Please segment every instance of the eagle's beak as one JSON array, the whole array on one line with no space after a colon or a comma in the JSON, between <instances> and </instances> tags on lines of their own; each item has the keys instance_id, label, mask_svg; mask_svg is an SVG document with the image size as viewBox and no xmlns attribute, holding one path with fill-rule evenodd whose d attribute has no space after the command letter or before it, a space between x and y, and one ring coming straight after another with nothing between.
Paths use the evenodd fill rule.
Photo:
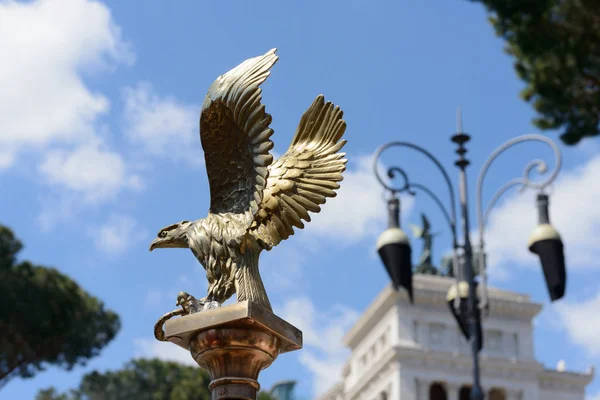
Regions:
<instances>
[{"instance_id":1,"label":"eagle's beak","mask_svg":"<svg viewBox=\"0 0 600 400\"><path fill-rule=\"evenodd\" d=\"M153 240L150 246L149 250L151 251L158 248L188 248L187 244L183 241L175 239L168 237L164 238L157 238Z\"/></svg>"},{"instance_id":2,"label":"eagle's beak","mask_svg":"<svg viewBox=\"0 0 600 400\"><path fill-rule=\"evenodd\" d=\"M158 238L157 238L153 240L149 248L149 251L152 251L157 248L166 247L169 241L168 239Z\"/></svg>"}]
</instances>

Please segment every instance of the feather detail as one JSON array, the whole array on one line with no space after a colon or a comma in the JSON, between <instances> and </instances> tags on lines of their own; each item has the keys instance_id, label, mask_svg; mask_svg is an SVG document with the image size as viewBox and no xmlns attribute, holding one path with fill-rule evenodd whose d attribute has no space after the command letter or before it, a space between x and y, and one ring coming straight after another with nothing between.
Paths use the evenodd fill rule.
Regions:
<instances>
[{"instance_id":1,"label":"feather detail","mask_svg":"<svg viewBox=\"0 0 600 400\"><path fill-rule=\"evenodd\" d=\"M200 120L200 137L204 151L211 196L210 211L214 213L230 213L248 215L246 225L250 225L262 199L262 193L267 183L268 167L273 159L269 152L274 147L269 138L274 132L269 126L272 119L261 102L261 91L260 86L270 74L270 69L278 60L274 49L261 56L249 59L216 79L210 87L203 103Z\"/></svg>"},{"instance_id":2,"label":"feather detail","mask_svg":"<svg viewBox=\"0 0 600 400\"><path fill-rule=\"evenodd\" d=\"M342 111L331 103L325 101L323 96L318 96L302 117L290 147L284 155L269 166L269 173L262 202L259 206L259 210L248 232L256 238L258 243L268 250L295 233L293 227L300 229L304 227L303 221L310 222L310 212L319 212L327 198L335 197L347 161L344 153L339 153L347 141L341 139L346 127Z\"/></svg>"}]
</instances>

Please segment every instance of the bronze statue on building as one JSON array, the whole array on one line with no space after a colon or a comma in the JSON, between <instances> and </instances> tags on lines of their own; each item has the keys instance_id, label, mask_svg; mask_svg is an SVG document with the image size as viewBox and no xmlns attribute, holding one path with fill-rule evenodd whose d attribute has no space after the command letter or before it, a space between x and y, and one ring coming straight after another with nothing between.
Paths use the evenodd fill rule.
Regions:
<instances>
[{"instance_id":1,"label":"bronze statue on building","mask_svg":"<svg viewBox=\"0 0 600 400\"><path fill-rule=\"evenodd\" d=\"M431 226L429 221L423 212L421 215L422 221L422 228L411 224L411 230L416 238L422 239L423 243L423 249L419 260L415 268L415 272L417 273L433 275L438 275L439 273L438 269L432 264L432 253L433 237L438 235L440 233L431 233Z\"/></svg>"}]
</instances>

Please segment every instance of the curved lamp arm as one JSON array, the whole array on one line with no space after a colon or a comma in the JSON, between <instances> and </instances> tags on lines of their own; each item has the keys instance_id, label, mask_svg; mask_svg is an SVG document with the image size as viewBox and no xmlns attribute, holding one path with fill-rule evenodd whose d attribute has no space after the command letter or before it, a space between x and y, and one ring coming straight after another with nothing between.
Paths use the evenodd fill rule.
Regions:
<instances>
[{"instance_id":1,"label":"curved lamp arm","mask_svg":"<svg viewBox=\"0 0 600 400\"><path fill-rule=\"evenodd\" d=\"M374 156L373 167L376 178L382 186L394 194L397 193L407 192L412 195L416 195L412 189L418 189L428 194L441 209L449 225L453 240L453 245L455 252L458 247L458 242L456 230L456 210L454 190L451 181L447 172L438 160L430 153L426 150L418 146L408 142L390 142L380 147L376 152ZM402 187L395 187L390 185L381 177L378 167L378 163L382 153L390 147L406 147L417 151L423 154L433 162L441 172L448 187L450 198L450 213L448 210L434 193L424 185L410 182L407 175L403 169L395 166L388 168L387 172L387 176L393 179L398 175L402 176L404 181Z\"/></svg>"},{"instance_id":2,"label":"curved lamp arm","mask_svg":"<svg viewBox=\"0 0 600 400\"><path fill-rule=\"evenodd\" d=\"M487 288L487 278L485 262L484 243L484 235L490 212L500 199L507 191L515 186L519 186L519 192L528 188L535 189L542 191L554 181L560 171L562 163L562 158L560 150L557 144L552 140L545 136L537 134L529 134L520 136L510 140L501 145L493 151L484 164L478 176L476 190L476 215L478 224L479 240L479 260L480 272L483 280L484 288ZM530 141L536 141L548 144L552 149L555 155L556 165L548 177L543 181L538 183L534 182L530 179L530 174L535 167L539 174L545 174L548 170L547 163L541 159L536 159L528 163L525 168L522 177L516 178L511 180L504 185L494 194L485 210L483 209L482 200L483 182L489 168L499 155L510 148L520 143ZM487 307L487 290L486 290L484 303L481 307Z\"/></svg>"}]
</instances>

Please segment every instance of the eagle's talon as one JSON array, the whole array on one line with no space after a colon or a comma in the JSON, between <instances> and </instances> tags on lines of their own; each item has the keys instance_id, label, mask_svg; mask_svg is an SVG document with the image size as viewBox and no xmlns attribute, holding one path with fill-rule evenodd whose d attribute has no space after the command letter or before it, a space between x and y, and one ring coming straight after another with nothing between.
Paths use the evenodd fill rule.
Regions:
<instances>
[{"instance_id":1,"label":"eagle's talon","mask_svg":"<svg viewBox=\"0 0 600 400\"><path fill-rule=\"evenodd\" d=\"M203 309L203 304L194 297L186 292L180 291L177 297L177 301L176 305L181 306L183 310L186 314L190 314L198 312Z\"/></svg>"}]
</instances>

